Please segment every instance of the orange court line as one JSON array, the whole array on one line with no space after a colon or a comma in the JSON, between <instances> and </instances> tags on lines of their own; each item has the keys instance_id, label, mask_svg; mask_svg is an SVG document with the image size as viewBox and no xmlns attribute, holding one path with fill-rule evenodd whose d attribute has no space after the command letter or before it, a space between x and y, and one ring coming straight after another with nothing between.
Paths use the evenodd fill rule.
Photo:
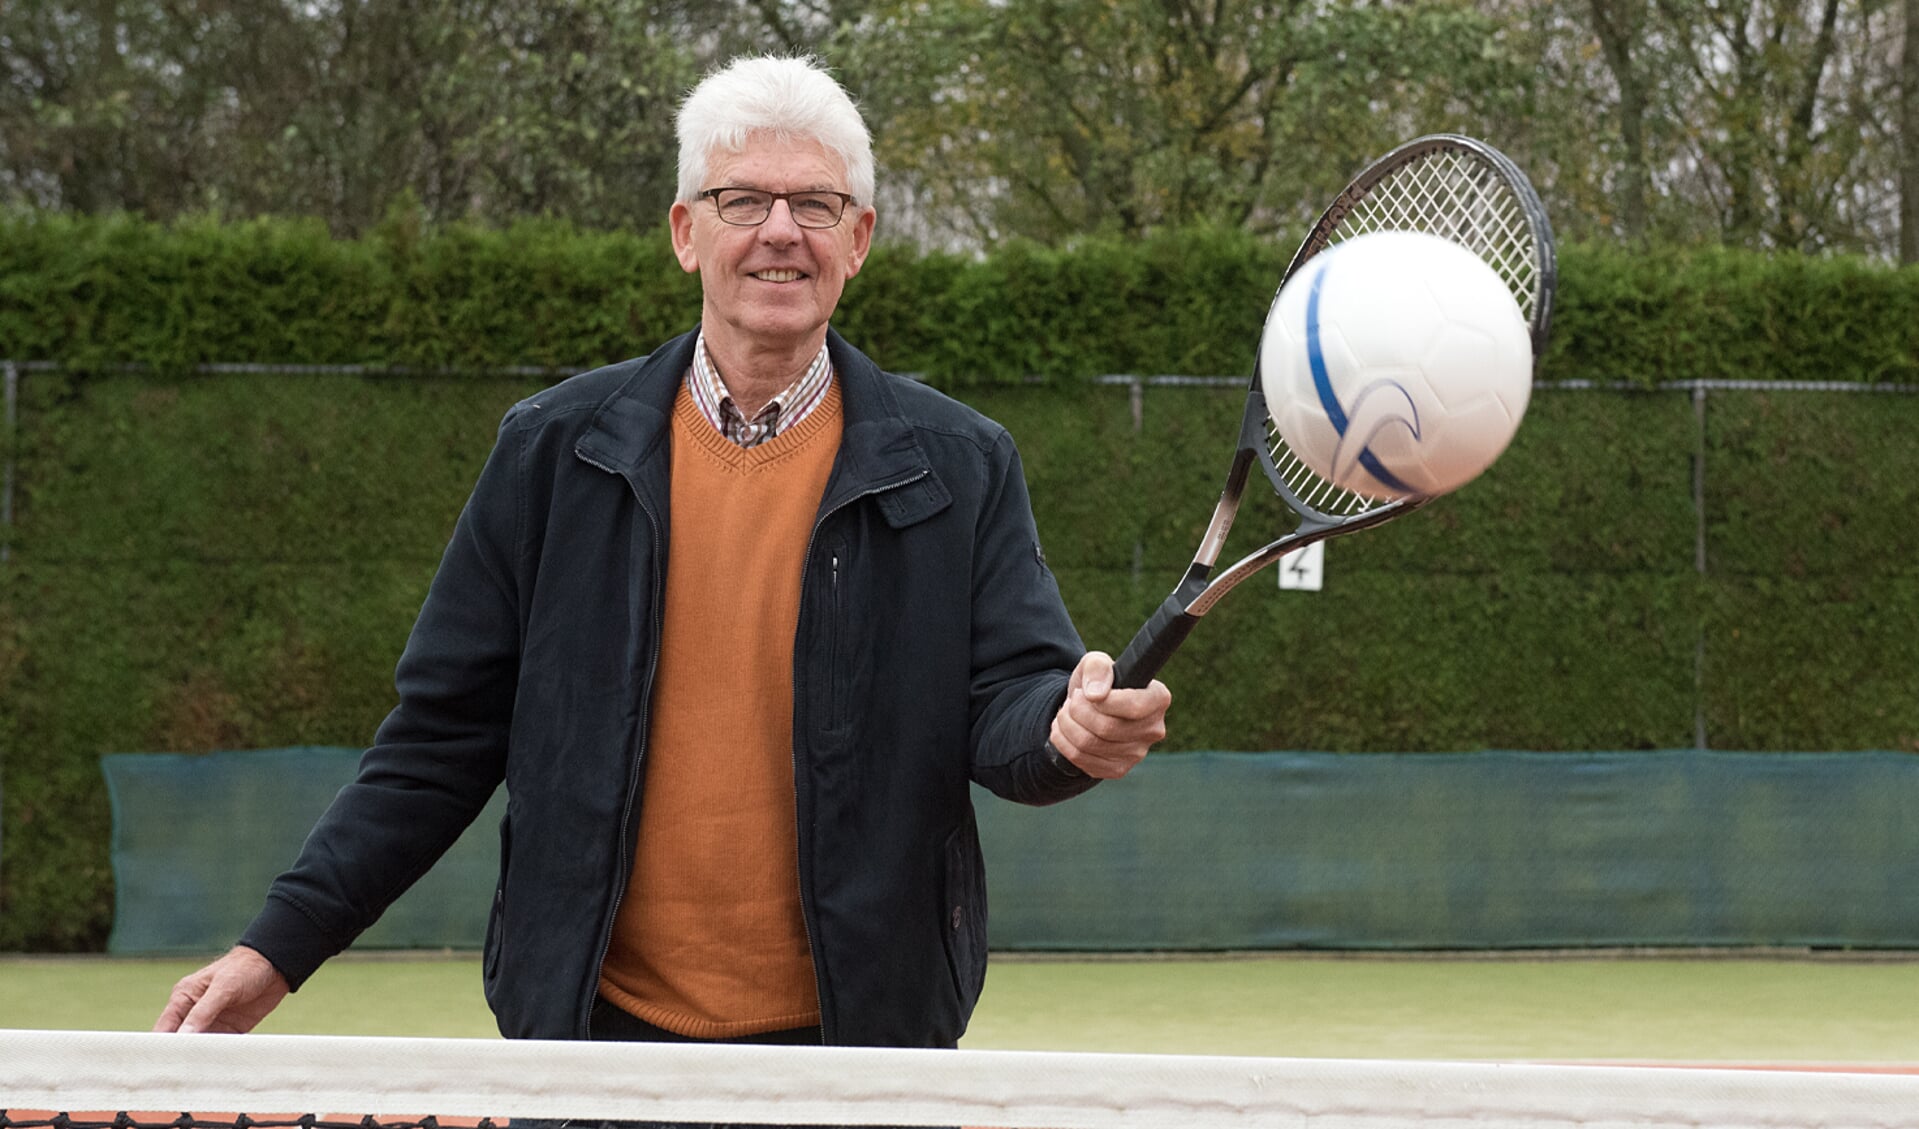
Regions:
<instances>
[{"instance_id":1,"label":"orange court line","mask_svg":"<svg viewBox=\"0 0 1919 1129\"><path fill-rule=\"evenodd\" d=\"M173 1125L183 1115L183 1111L65 1111L9 1109L6 1116L12 1123L47 1122L62 1114L72 1122L112 1124L124 1112L128 1120L145 1124ZM211 1112L185 1111L186 1115L200 1122L216 1126L234 1124L240 1114L228 1111ZM253 1122L298 1122L304 1114L276 1112L272 1113L249 1113L245 1115ZM454 1129L470 1129L479 1125L483 1119L470 1117L435 1117L437 1124ZM314 1115L316 1121L359 1124L367 1114L324 1113ZM427 1115L415 1114L373 1115L376 1123L421 1122ZM506 1125L507 1118L490 1119L497 1125Z\"/></svg>"},{"instance_id":2,"label":"orange court line","mask_svg":"<svg viewBox=\"0 0 1919 1129\"><path fill-rule=\"evenodd\" d=\"M1817 1062L1695 1062L1597 1060L1579 1060L1561 1063L1567 1065L1601 1066L1658 1069L1727 1070L1833 1073L1885 1075L1919 1075L1919 1063L1863 1063L1857 1064Z\"/></svg>"}]
</instances>

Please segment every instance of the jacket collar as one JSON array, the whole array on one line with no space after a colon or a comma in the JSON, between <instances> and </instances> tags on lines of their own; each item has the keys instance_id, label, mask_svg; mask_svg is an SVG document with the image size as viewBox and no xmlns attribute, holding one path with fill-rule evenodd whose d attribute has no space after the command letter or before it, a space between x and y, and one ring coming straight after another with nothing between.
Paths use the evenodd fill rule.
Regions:
<instances>
[{"instance_id":1,"label":"jacket collar","mask_svg":"<svg viewBox=\"0 0 1919 1129\"><path fill-rule=\"evenodd\" d=\"M872 494L889 524L897 528L915 523L944 509L952 501L889 384L893 379L829 327L827 345L841 389L843 419L841 445L821 508L823 514L857 497ZM698 331L691 331L663 344L640 362L634 374L602 404L574 448L579 458L625 476L641 499L661 500L667 472L667 444L675 398L691 361Z\"/></svg>"}]
</instances>

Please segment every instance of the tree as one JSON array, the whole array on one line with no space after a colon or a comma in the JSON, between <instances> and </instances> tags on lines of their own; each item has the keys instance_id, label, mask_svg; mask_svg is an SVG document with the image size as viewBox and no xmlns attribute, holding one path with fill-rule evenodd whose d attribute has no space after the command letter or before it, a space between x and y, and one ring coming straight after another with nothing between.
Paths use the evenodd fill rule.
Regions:
<instances>
[{"instance_id":1,"label":"tree","mask_svg":"<svg viewBox=\"0 0 1919 1129\"><path fill-rule=\"evenodd\" d=\"M882 156L889 170L907 179L927 221L953 238L989 242L1015 232L1049 240L1089 231L1137 233L1195 221L1265 229L1295 225L1366 161L1417 130L1471 125L1497 104L1523 97L1525 77L1502 50L1498 28L1463 3L1323 5L1296 0L1233 3L1226 0L929 0L888 6L870 25L849 67L876 97Z\"/></svg>"},{"instance_id":2,"label":"tree","mask_svg":"<svg viewBox=\"0 0 1919 1129\"><path fill-rule=\"evenodd\" d=\"M195 45L181 41L169 13L157 4L94 0L86 4L54 0L16 0L0 10L0 182L10 197L35 205L93 211L121 208L164 214L180 207L202 180L206 135L221 111L215 86L198 81Z\"/></svg>"},{"instance_id":3,"label":"tree","mask_svg":"<svg viewBox=\"0 0 1919 1129\"><path fill-rule=\"evenodd\" d=\"M887 231L935 244L986 245L1015 235L1056 242L1086 232L1140 233L1190 223L1296 232L1356 168L1416 133L1451 129L1486 136L1530 171L1563 235L1919 255L1919 0L571 0L0 0L0 203L91 212L316 215L342 234L365 231L404 198L431 221L557 215L593 227L656 225L674 191L673 109L706 67L743 50L810 51L826 59L863 105L876 140Z\"/></svg>"},{"instance_id":4,"label":"tree","mask_svg":"<svg viewBox=\"0 0 1919 1129\"><path fill-rule=\"evenodd\" d=\"M1686 242L1704 240L1793 249L1891 249L1898 126L1893 113L1896 67L1886 46L1887 0L1763 0L1753 3L1712 0L1517 0L1535 28L1542 74L1539 144L1552 179L1545 192L1568 234Z\"/></svg>"},{"instance_id":5,"label":"tree","mask_svg":"<svg viewBox=\"0 0 1919 1129\"><path fill-rule=\"evenodd\" d=\"M701 30L696 19L624 0L581 0L565 5L515 0L23 0L0 11L0 189L18 203L88 212L130 210L161 219L192 210L319 215L343 233L366 230L404 193L417 199L432 220L556 213L595 226L657 223L672 196L673 105L696 76L696 60L683 43Z\"/></svg>"},{"instance_id":6,"label":"tree","mask_svg":"<svg viewBox=\"0 0 1919 1129\"><path fill-rule=\"evenodd\" d=\"M1901 205L1899 229L1899 261L1904 264L1919 264L1919 0L1903 0L1902 46L1899 69L1900 109L1898 141L1900 155L1899 176Z\"/></svg>"},{"instance_id":7,"label":"tree","mask_svg":"<svg viewBox=\"0 0 1919 1129\"><path fill-rule=\"evenodd\" d=\"M662 222L675 193L677 153L673 118L679 99L698 79L698 60L684 44L697 35L700 26L625 0L580 0L559 6L535 0L466 0L428 25L458 43L449 64L433 72L421 110L426 129L457 179L435 208L440 214L473 214L500 222L520 215L557 214L591 226L651 226Z\"/></svg>"},{"instance_id":8,"label":"tree","mask_svg":"<svg viewBox=\"0 0 1919 1129\"><path fill-rule=\"evenodd\" d=\"M1652 84L1641 50L1649 5L1646 0L1588 0L1588 10L1609 72L1618 90L1617 115L1622 146L1617 179L1621 211L1621 233L1630 241L1643 241L1647 234L1651 179L1646 128Z\"/></svg>"},{"instance_id":9,"label":"tree","mask_svg":"<svg viewBox=\"0 0 1919 1129\"><path fill-rule=\"evenodd\" d=\"M1751 4L1729 0L1657 0L1663 28L1680 53L1692 93L1679 108L1688 127L1675 188L1701 192L1717 211L1722 237L1735 244L1807 250L1854 243L1869 236L1870 220L1857 201L1872 194L1863 113L1877 100L1870 92L1880 73L1870 62L1870 8L1861 0L1766 0Z\"/></svg>"}]
</instances>

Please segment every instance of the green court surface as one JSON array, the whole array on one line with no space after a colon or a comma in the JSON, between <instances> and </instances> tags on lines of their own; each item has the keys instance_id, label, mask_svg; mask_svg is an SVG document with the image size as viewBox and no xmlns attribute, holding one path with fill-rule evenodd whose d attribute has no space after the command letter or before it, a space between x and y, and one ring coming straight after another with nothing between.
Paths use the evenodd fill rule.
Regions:
<instances>
[{"instance_id":1,"label":"green court surface","mask_svg":"<svg viewBox=\"0 0 1919 1129\"><path fill-rule=\"evenodd\" d=\"M1576 956L1545 959L1291 956L1204 960L996 960L965 1046L969 1048L1417 1059L1872 1064L1919 1064L1919 958ZM494 1037L475 957L343 958L330 964L268 1020L262 1031L313 1034ZM0 1028L145 1030L162 1007L173 980L195 967L190 961L18 956L0 958Z\"/></svg>"}]
</instances>

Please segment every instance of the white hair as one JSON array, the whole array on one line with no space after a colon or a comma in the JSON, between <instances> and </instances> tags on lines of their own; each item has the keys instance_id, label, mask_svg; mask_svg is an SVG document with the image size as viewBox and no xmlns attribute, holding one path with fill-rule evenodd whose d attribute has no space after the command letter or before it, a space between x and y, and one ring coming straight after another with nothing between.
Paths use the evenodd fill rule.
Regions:
<instances>
[{"instance_id":1,"label":"white hair","mask_svg":"<svg viewBox=\"0 0 1919 1129\"><path fill-rule=\"evenodd\" d=\"M739 58L705 77L684 101L676 118L679 147L678 199L691 204L703 188L709 156L715 152L743 152L751 133L767 132L783 140L811 139L839 158L845 167L850 194L862 205L872 204L875 176L869 131L849 94L813 57L752 56Z\"/></svg>"}]
</instances>

